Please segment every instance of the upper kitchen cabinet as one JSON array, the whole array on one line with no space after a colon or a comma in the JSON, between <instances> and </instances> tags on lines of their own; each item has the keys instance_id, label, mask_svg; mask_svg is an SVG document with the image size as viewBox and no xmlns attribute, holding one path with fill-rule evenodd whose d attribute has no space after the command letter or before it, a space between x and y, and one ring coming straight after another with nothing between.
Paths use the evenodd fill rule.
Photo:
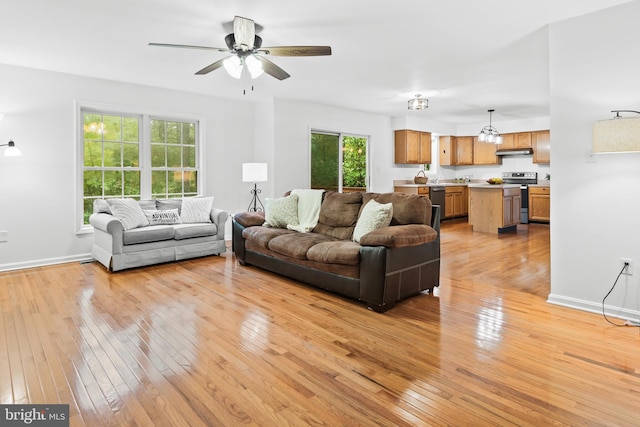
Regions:
<instances>
[{"instance_id":1,"label":"upper kitchen cabinet","mask_svg":"<svg viewBox=\"0 0 640 427\"><path fill-rule=\"evenodd\" d=\"M532 146L532 132L520 132L514 134L514 148L531 148Z\"/></svg>"},{"instance_id":2,"label":"upper kitchen cabinet","mask_svg":"<svg viewBox=\"0 0 640 427\"><path fill-rule=\"evenodd\" d=\"M464 136L455 138L456 152L456 165L473 165L474 153L473 148L473 143L474 137L470 136Z\"/></svg>"},{"instance_id":3,"label":"upper kitchen cabinet","mask_svg":"<svg viewBox=\"0 0 640 427\"><path fill-rule=\"evenodd\" d=\"M509 134L501 134L502 138L503 138L503 142L500 146L500 149L507 149L514 148L515 134L511 133L507 133Z\"/></svg>"},{"instance_id":4,"label":"upper kitchen cabinet","mask_svg":"<svg viewBox=\"0 0 640 427\"><path fill-rule=\"evenodd\" d=\"M431 154L431 133L411 130L396 130L394 135L395 151L395 163L400 164L428 164L432 163Z\"/></svg>"},{"instance_id":5,"label":"upper kitchen cabinet","mask_svg":"<svg viewBox=\"0 0 640 427\"><path fill-rule=\"evenodd\" d=\"M482 142L478 140L478 137L474 137L473 142L473 165L485 165L500 164L500 158L495 155L496 150L499 146L495 144L486 142Z\"/></svg>"},{"instance_id":6,"label":"upper kitchen cabinet","mask_svg":"<svg viewBox=\"0 0 640 427\"><path fill-rule=\"evenodd\" d=\"M550 130L544 130L542 131L538 131L532 132L533 156L533 163L548 164L550 163Z\"/></svg>"},{"instance_id":7,"label":"upper kitchen cabinet","mask_svg":"<svg viewBox=\"0 0 640 427\"><path fill-rule=\"evenodd\" d=\"M439 164L442 166L452 166L457 164L456 153L456 148L455 137L451 136L439 136Z\"/></svg>"}]
</instances>

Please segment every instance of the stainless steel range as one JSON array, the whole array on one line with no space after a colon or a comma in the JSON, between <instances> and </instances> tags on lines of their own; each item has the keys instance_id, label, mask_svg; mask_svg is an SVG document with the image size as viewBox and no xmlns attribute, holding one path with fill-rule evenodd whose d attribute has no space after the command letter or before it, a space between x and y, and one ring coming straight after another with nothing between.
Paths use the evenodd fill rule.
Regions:
<instances>
[{"instance_id":1,"label":"stainless steel range","mask_svg":"<svg viewBox=\"0 0 640 427\"><path fill-rule=\"evenodd\" d=\"M502 175L503 182L509 184L520 184L521 194L521 223L525 224L529 222L528 217L528 184L537 184L537 172L504 172Z\"/></svg>"}]
</instances>

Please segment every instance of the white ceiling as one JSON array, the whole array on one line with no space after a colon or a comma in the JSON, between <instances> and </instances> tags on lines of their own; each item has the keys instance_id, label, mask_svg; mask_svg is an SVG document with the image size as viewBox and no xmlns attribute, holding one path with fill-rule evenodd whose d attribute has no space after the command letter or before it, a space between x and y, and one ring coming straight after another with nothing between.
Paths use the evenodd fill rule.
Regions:
<instances>
[{"instance_id":1,"label":"white ceiling","mask_svg":"<svg viewBox=\"0 0 640 427\"><path fill-rule=\"evenodd\" d=\"M0 20L0 63L9 64L238 99L250 100L267 97L301 100L392 116L414 115L448 123L465 123L486 121L488 108L495 108L494 121L549 116L549 96L547 24L624 3L630 0L542 0L530 1L498 0L402 0L398 1L344 0L326 0L319 2L284 0L181 0L19 0L3 4ZM195 76L194 72L226 55L211 51L149 47L148 42L204 45L225 47L224 38L235 15L251 18L262 27L263 46L296 45L330 45L334 53L327 57L270 57L272 61L290 73L292 77L281 82L265 74L254 81L254 92L242 93L251 85L229 77L222 68L205 76ZM407 111L407 99L419 92L431 99L429 110L414 112Z\"/></svg>"}]
</instances>

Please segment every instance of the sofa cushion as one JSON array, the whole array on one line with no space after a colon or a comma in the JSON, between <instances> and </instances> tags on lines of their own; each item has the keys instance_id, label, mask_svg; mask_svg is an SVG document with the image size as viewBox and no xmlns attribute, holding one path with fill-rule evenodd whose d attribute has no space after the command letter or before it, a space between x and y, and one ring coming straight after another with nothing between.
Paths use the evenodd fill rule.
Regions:
<instances>
[{"instance_id":1,"label":"sofa cushion","mask_svg":"<svg viewBox=\"0 0 640 427\"><path fill-rule=\"evenodd\" d=\"M291 230L280 228L271 228L255 226L250 227L246 228L242 231L242 237L247 240L253 242L259 246L268 249L268 245L271 240L275 237L285 234L293 234L297 232Z\"/></svg>"},{"instance_id":2,"label":"sofa cushion","mask_svg":"<svg viewBox=\"0 0 640 427\"><path fill-rule=\"evenodd\" d=\"M382 204L393 203L393 216L390 225L423 224L430 225L431 221L431 201L427 198L419 195L400 193L365 193L363 196L363 207L369 200L373 199Z\"/></svg>"},{"instance_id":3,"label":"sofa cushion","mask_svg":"<svg viewBox=\"0 0 640 427\"><path fill-rule=\"evenodd\" d=\"M265 219L263 226L268 227L283 228L287 228L288 225L299 225L298 214L298 195L292 194L288 196L276 198L265 198Z\"/></svg>"},{"instance_id":4,"label":"sofa cushion","mask_svg":"<svg viewBox=\"0 0 640 427\"><path fill-rule=\"evenodd\" d=\"M214 196L209 197L188 197L182 199L181 218L183 223L211 223L211 212Z\"/></svg>"},{"instance_id":5,"label":"sofa cushion","mask_svg":"<svg viewBox=\"0 0 640 427\"><path fill-rule=\"evenodd\" d=\"M156 205L156 209L161 210L166 210L177 209L179 213L181 212L182 204L182 199L176 198L172 199L158 199L155 201Z\"/></svg>"},{"instance_id":6,"label":"sofa cushion","mask_svg":"<svg viewBox=\"0 0 640 427\"><path fill-rule=\"evenodd\" d=\"M350 240L357 221L362 202L362 193L340 193L329 191L325 195L320 211L318 223L313 231L328 236L343 240Z\"/></svg>"},{"instance_id":7,"label":"sofa cushion","mask_svg":"<svg viewBox=\"0 0 640 427\"><path fill-rule=\"evenodd\" d=\"M359 243L362 236L370 232L389 225L393 215L393 203L380 204L373 199L368 201L362 209L353 233L353 238L354 242Z\"/></svg>"},{"instance_id":8,"label":"sofa cushion","mask_svg":"<svg viewBox=\"0 0 640 427\"><path fill-rule=\"evenodd\" d=\"M216 235L217 232L217 228L216 224L210 223L196 223L192 224L177 224L173 226L174 230L174 240L180 240L197 237L209 236Z\"/></svg>"},{"instance_id":9,"label":"sofa cushion","mask_svg":"<svg viewBox=\"0 0 640 427\"><path fill-rule=\"evenodd\" d=\"M143 226L150 225L139 203L135 200L131 198L124 198L122 199L108 199L107 201L111 210L113 215L121 221L125 230L128 230Z\"/></svg>"},{"instance_id":10,"label":"sofa cushion","mask_svg":"<svg viewBox=\"0 0 640 427\"><path fill-rule=\"evenodd\" d=\"M390 248L413 246L419 245L430 242L438 238L438 234L431 226L423 224L409 224L407 225L401 225L386 227L370 232L362 236L360 240L360 245L365 246L384 246Z\"/></svg>"},{"instance_id":11,"label":"sofa cushion","mask_svg":"<svg viewBox=\"0 0 640 427\"><path fill-rule=\"evenodd\" d=\"M307 253L310 248L319 243L330 241L335 241L336 239L317 233L299 233L295 232L291 234L285 234L272 238L268 244L268 248L273 251L292 258L301 259L307 259Z\"/></svg>"},{"instance_id":12,"label":"sofa cushion","mask_svg":"<svg viewBox=\"0 0 640 427\"><path fill-rule=\"evenodd\" d=\"M360 261L360 245L352 241L332 241L330 242L322 242L314 245L308 250L306 256L308 260L328 264L358 265Z\"/></svg>"},{"instance_id":13,"label":"sofa cushion","mask_svg":"<svg viewBox=\"0 0 640 427\"><path fill-rule=\"evenodd\" d=\"M173 239L174 235L174 228L170 225L152 225L154 226L149 226L132 229L123 231L123 241L124 245L130 245L160 241Z\"/></svg>"}]
</instances>

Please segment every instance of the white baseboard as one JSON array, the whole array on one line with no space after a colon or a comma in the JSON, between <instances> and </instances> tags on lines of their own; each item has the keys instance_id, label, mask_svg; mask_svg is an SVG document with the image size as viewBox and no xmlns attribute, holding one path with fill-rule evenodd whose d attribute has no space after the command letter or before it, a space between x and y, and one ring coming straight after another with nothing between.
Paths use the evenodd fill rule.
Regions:
<instances>
[{"instance_id":1,"label":"white baseboard","mask_svg":"<svg viewBox=\"0 0 640 427\"><path fill-rule=\"evenodd\" d=\"M600 314L602 314L602 303L600 303L563 296L562 295L550 294L547 301L548 303L574 309ZM604 310L606 315L609 316L627 320L638 321L640 318L640 311L619 307L607 305L605 303Z\"/></svg>"},{"instance_id":2,"label":"white baseboard","mask_svg":"<svg viewBox=\"0 0 640 427\"><path fill-rule=\"evenodd\" d=\"M93 259L90 253L86 254L80 254L71 256L36 260L14 263L4 264L0 264L0 272L17 270L31 268L74 262L92 261Z\"/></svg>"}]
</instances>

